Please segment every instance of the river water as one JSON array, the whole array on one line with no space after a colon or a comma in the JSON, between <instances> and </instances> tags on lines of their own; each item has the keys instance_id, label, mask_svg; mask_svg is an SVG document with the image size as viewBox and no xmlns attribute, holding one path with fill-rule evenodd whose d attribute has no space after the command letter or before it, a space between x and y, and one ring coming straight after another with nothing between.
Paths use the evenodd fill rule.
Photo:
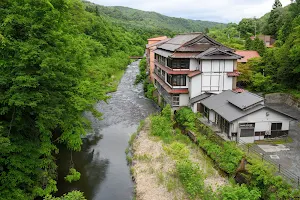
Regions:
<instances>
[{"instance_id":1,"label":"river water","mask_svg":"<svg viewBox=\"0 0 300 200\"><path fill-rule=\"evenodd\" d=\"M121 80L116 92L110 94L111 97L107 104L104 102L99 102L96 106L99 111L103 113L103 120L99 121L88 114L88 118L92 121L93 133L88 134L83 140L82 152L72 152L72 163L71 161L71 155L70 151L63 147L60 148L60 153L57 160L58 168L58 196L73 190L78 190L82 191L88 200L126 200L132 199L133 189L133 185L127 164L125 152L131 134L136 131L140 121L152 113L157 112L159 109L152 101L145 98L141 84L134 86L134 80L139 71L138 65L139 60L130 64ZM81 178L78 182L68 183L64 180L64 176L68 173L68 169L73 164L81 174Z\"/></svg>"}]
</instances>

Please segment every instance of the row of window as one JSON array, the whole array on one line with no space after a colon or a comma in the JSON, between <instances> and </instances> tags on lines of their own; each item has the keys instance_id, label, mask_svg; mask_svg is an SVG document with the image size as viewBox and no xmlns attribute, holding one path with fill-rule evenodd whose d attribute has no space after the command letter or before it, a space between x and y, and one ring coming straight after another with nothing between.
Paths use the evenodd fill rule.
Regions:
<instances>
[{"instance_id":1,"label":"row of window","mask_svg":"<svg viewBox=\"0 0 300 200\"><path fill-rule=\"evenodd\" d=\"M154 83L158 90L161 91L161 92L165 99L168 104L170 96L171 98L171 102L172 106L179 106L180 104L180 96L179 94L175 94L171 95L166 92L168 91L164 91L166 90L160 85L156 79L154 79Z\"/></svg>"},{"instance_id":2,"label":"row of window","mask_svg":"<svg viewBox=\"0 0 300 200\"><path fill-rule=\"evenodd\" d=\"M190 67L190 59L167 59L167 66L168 66L173 69L189 69Z\"/></svg>"},{"instance_id":3,"label":"row of window","mask_svg":"<svg viewBox=\"0 0 300 200\"><path fill-rule=\"evenodd\" d=\"M166 59L167 61L167 66L173 69L189 69L190 67L190 59L169 59L169 58L167 59L164 57L160 55L156 54L155 55L155 60L161 64L165 66L166 64Z\"/></svg>"},{"instance_id":4,"label":"row of window","mask_svg":"<svg viewBox=\"0 0 300 200\"><path fill-rule=\"evenodd\" d=\"M172 86L186 86L186 75L173 75L167 74L167 82Z\"/></svg>"},{"instance_id":5,"label":"row of window","mask_svg":"<svg viewBox=\"0 0 300 200\"><path fill-rule=\"evenodd\" d=\"M186 75L173 75L167 74L167 82L172 86L186 86L187 82L186 84ZM165 80L165 78L166 72L160 68L155 65L155 72L164 82Z\"/></svg>"},{"instance_id":6,"label":"row of window","mask_svg":"<svg viewBox=\"0 0 300 200\"><path fill-rule=\"evenodd\" d=\"M155 55L155 60L159 62L160 64L165 65L166 61L166 58L160 55L156 54Z\"/></svg>"}]
</instances>

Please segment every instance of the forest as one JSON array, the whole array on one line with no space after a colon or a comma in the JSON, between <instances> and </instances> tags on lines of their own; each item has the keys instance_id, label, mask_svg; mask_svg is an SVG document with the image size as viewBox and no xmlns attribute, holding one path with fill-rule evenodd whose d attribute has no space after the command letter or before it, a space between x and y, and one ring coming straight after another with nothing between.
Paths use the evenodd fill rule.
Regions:
<instances>
[{"instance_id":1,"label":"forest","mask_svg":"<svg viewBox=\"0 0 300 200\"><path fill-rule=\"evenodd\" d=\"M274 92L285 92L290 93L299 98L300 96L300 88L299 84L300 80L300 15L300 1L298 0L283 8L281 2L278 0L275 1L270 12L258 19L243 18L238 24L230 23L224 28L215 28L209 29L208 35L214 38L218 41L234 49L247 50L256 50L260 54L261 58L256 58L251 60L245 64L241 64L238 66L239 70L242 74L239 78L240 85L245 87L250 90L257 92L267 93ZM267 35L272 35L276 40L273 48L266 48L263 42L257 38L251 41L250 37L255 35L256 32L256 35L262 34Z\"/></svg>"},{"instance_id":2,"label":"forest","mask_svg":"<svg viewBox=\"0 0 300 200\"><path fill-rule=\"evenodd\" d=\"M80 151L82 142L81 138L90 127L90 123L82 115L84 111L90 112L95 116L101 119L101 114L93 106L98 101L105 101L109 98L106 93L115 91L119 80L130 61L129 55L140 55L144 54L145 36L133 31L128 31L120 26L114 26L110 20L93 12L87 12L84 4L79 0L1 0L0 5L0 152L0 199L6 200L15 199L34 199L40 197L52 199L50 195L57 191L56 183L57 173L56 156L59 152L57 144L64 144L72 151ZM70 175L66 174L66 181L76 181L81 175L70 164ZM83 195L79 192L72 192L62 199L82 199Z\"/></svg>"},{"instance_id":3,"label":"forest","mask_svg":"<svg viewBox=\"0 0 300 200\"><path fill-rule=\"evenodd\" d=\"M280 91L299 92L300 70L300 0L297 0L287 8L282 8L278 1L270 13L261 19L257 19L257 33L271 34L276 36L277 40L275 48L267 49L261 46L261 41L257 40L248 42L247 38L254 34L253 19L244 19L238 24L230 24L226 26L210 22L189 22L183 19L167 19L169 28L178 23L176 30L155 25L155 20L143 29L143 23L135 23L143 14L135 14L130 9L118 8L107 10L103 7L76 0L1 0L0 5L0 195L0 200L44 198L48 200L71 199L84 199L83 194L77 191L72 192L62 197L51 197L56 191L57 166L55 160L56 156L59 152L58 144L64 144L72 151L81 151L82 138L90 127L90 122L83 117L82 113L86 111L101 119L101 114L94 107L95 102L108 100L108 93L115 90L119 80L130 61L129 57L133 55L143 55L147 38L162 35L172 36L177 33L190 31L203 31L228 46L238 49L251 49L258 50L262 57L239 67L243 73L240 80L248 87L255 91L263 92ZM66 174L66 181L76 181L81 176L70 164L70 174ZM122 9L124 18L120 19L108 12L121 12ZM139 15L131 20L131 15Z\"/></svg>"}]
</instances>

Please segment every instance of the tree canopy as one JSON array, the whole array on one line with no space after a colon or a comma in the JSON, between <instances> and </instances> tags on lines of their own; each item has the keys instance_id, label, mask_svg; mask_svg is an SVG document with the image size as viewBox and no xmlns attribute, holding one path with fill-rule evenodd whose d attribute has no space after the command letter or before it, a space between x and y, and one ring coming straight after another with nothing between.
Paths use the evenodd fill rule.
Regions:
<instances>
[{"instance_id":1,"label":"tree canopy","mask_svg":"<svg viewBox=\"0 0 300 200\"><path fill-rule=\"evenodd\" d=\"M88 111L101 118L101 114L93 107L97 101L105 101L109 98L106 94L116 88L116 74L124 70L129 62L129 55L143 55L145 41L139 33L126 30L122 27L113 25L111 21L96 13L85 12L85 5L79 0L45 0L41 1L29 0L1 0L0 5L0 194L0 200L21 199L32 199L45 196L56 191L56 172L55 155L58 151L57 144L61 143L66 145L71 151L80 151L82 142L81 137L85 134L90 124L82 115L83 111ZM66 180L77 180L80 175L76 171L72 170Z\"/></svg>"}]
</instances>

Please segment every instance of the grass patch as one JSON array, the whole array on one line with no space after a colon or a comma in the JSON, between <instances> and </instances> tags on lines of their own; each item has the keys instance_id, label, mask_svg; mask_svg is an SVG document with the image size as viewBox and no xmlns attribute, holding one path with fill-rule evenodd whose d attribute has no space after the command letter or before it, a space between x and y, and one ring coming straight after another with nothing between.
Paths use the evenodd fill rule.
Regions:
<instances>
[{"instance_id":1,"label":"grass patch","mask_svg":"<svg viewBox=\"0 0 300 200\"><path fill-rule=\"evenodd\" d=\"M131 165L132 163L132 157L128 155L127 154L126 158L128 165Z\"/></svg>"},{"instance_id":2,"label":"grass patch","mask_svg":"<svg viewBox=\"0 0 300 200\"><path fill-rule=\"evenodd\" d=\"M145 161L150 161L151 160L151 156L150 156L146 154L142 155L136 155L134 156L134 160Z\"/></svg>"},{"instance_id":3,"label":"grass patch","mask_svg":"<svg viewBox=\"0 0 300 200\"><path fill-rule=\"evenodd\" d=\"M137 135L136 131L135 133L134 133L130 136L129 143L128 141L130 148L132 146L135 139Z\"/></svg>"},{"instance_id":4,"label":"grass patch","mask_svg":"<svg viewBox=\"0 0 300 200\"><path fill-rule=\"evenodd\" d=\"M293 141L293 139L292 138L288 136L289 137L284 138L274 139L266 139L258 141L255 141L255 144L283 144L292 143Z\"/></svg>"},{"instance_id":5,"label":"grass patch","mask_svg":"<svg viewBox=\"0 0 300 200\"><path fill-rule=\"evenodd\" d=\"M119 83L125 72L125 70L119 70L121 71L117 71L114 75L111 76L111 82L108 86L107 89L107 93L109 93L117 91L117 90Z\"/></svg>"}]
</instances>

